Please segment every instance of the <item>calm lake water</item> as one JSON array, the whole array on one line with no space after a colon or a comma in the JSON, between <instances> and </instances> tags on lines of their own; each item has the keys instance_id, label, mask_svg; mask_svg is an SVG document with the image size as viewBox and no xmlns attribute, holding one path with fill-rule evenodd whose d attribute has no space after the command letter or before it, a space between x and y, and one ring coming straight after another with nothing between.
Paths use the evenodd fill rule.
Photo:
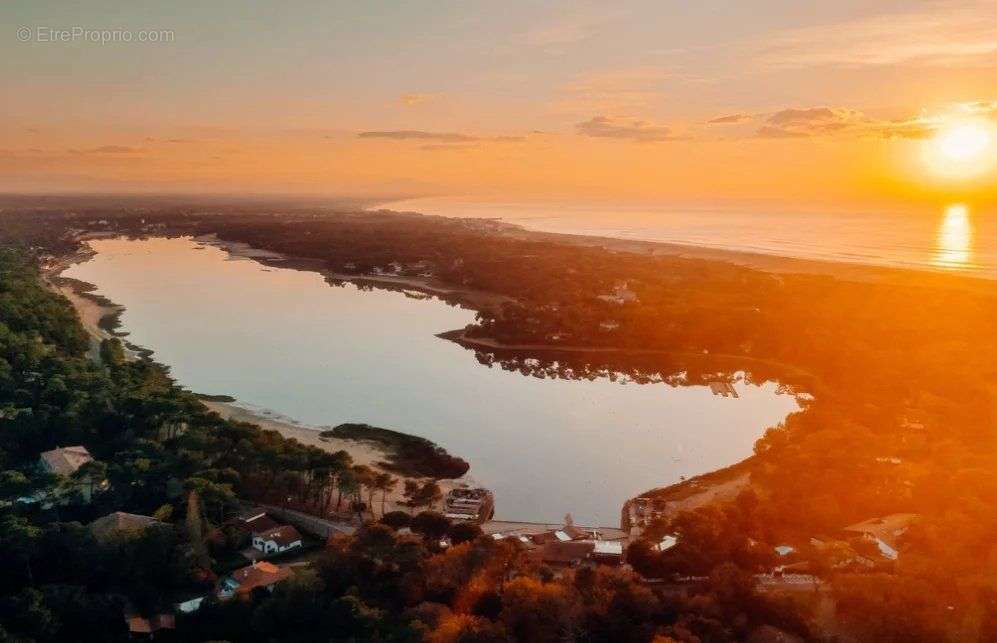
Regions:
<instances>
[{"instance_id":1,"label":"calm lake water","mask_svg":"<svg viewBox=\"0 0 997 643\"><path fill-rule=\"evenodd\" d=\"M132 342L153 350L183 386L198 392L232 395L249 408L265 408L315 427L359 421L427 437L471 463L470 477L495 491L497 518L533 521L558 521L568 512L581 524L617 525L622 501L637 493L738 462L751 453L755 439L798 407L794 397L777 394L775 385L736 384L740 399L717 397L705 386L674 388L664 384L622 384L605 378L590 381L540 379L479 364L473 352L434 335L473 322L473 313L435 300L416 300L398 292L330 286L318 273L270 267L188 239L113 240L92 241L97 257L69 269L65 275L98 285L98 293L126 307L121 321Z\"/></svg>"},{"instance_id":2,"label":"calm lake water","mask_svg":"<svg viewBox=\"0 0 997 643\"><path fill-rule=\"evenodd\" d=\"M697 205L603 205L596 203L544 202L487 202L447 197L433 197L387 203L382 207L453 217L496 218L534 230L671 243L816 260L963 273L997 280L997 212L956 202L904 211L863 210L832 211L761 208L750 204L717 206Z\"/></svg>"}]
</instances>

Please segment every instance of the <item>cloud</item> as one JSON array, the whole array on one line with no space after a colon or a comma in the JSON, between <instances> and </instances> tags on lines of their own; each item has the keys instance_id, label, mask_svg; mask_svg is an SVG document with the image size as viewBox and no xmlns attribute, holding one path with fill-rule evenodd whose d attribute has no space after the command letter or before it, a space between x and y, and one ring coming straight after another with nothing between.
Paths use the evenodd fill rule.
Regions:
<instances>
[{"instance_id":1,"label":"cloud","mask_svg":"<svg viewBox=\"0 0 997 643\"><path fill-rule=\"evenodd\" d=\"M986 118L997 119L997 101L976 101L958 105L958 110L971 116L982 117Z\"/></svg>"},{"instance_id":2,"label":"cloud","mask_svg":"<svg viewBox=\"0 0 997 643\"><path fill-rule=\"evenodd\" d=\"M864 120L865 116L859 112L843 108L815 107L814 108L798 109L792 108L781 110L769 116L767 122L771 125L776 127L799 130L808 133L818 133L835 131L845 128L852 122Z\"/></svg>"},{"instance_id":3,"label":"cloud","mask_svg":"<svg viewBox=\"0 0 997 643\"><path fill-rule=\"evenodd\" d=\"M426 93L404 93L399 98L399 102L406 107L410 107L430 102L436 98L436 94Z\"/></svg>"},{"instance_id":4,"label":"cloud","mask_svg":"<svg viewBox=\"0 0 997 643\"><path fill-rule=\"evenodd\" d=\"M997 65L997 21L986 18L986 11L992 11L997 4L990 0L983 0L963 6L945 5L927 9L877 14L839 23L800 28L767 35L764 43L760 43L757 58L761 65L780 68L801 68L817 66L865 67L910 64L939 66L958 65Z\"/></svg>"},{"instance_id":5,"label":"cloud","mask_svg":"<svg viewBox=\"0 0 997 643\"><path fill-rule=\"evenodd\" d=\"M117 145L107 145L98 147L86 149L72 149L68 152L75 154L135 154L144 152L141 148L137 148Z\"/></svg>"},{"instance_id":6,"label":"cloud","mask_svg":"<svg viewBox=\"0 0 997 643\"><path fill-rule=\"evenodd\" d=\"M433 132L418 130L392 130L388 131L365 131L358 134L359 138L402 140L419 140L449 142L471 142L479 140L477 137L459 133L437 132Z\"/></svg>"},{"instance_id":7,"label":"cloud","mask_svg":"<svg viewBox=\"0 0 997 643\"><path fill-rule=\"evenodd\" d=\"M475 149L477 145L469 144L444 143L442 144L429 144L420 146L419 149L425 151L461 151Z\"/></svg>"},{"instance_id":8,"label":"cloud","mask_svg":"<svg viewBox=\"0 0 997 643\"><path fill-rule=\"evenodd\" d=\"M358 138L377 139L384 139L404 141L432 141L443 144L452 144L486 142L507 143L515 143L527 141L526 136L506 135L487 137L454 132L432 132L420 130L392 130L390 131L367 131L357 134Z\"/></svg>"},{"instance_id":9,"label":"cloud","mask_svg":"<svg viewBox=\"0 0 997 643\"><path fill-rule=\"evenodd\" d=\"M749 114L738 113L736 114L732 114L711 119L706 122L709 124L736 124L752 120L753 116Z\"/></svg>"},{"instance_id":10,"label":"cloud","mask_svg":"<svg viewBox=\"0 0 997 643\"><path fill-rule=\"evenodd\" d=\"M621 139L642 142L654 142L672 140L676 139L668 127L656 125L640 120L626 120L603 116L595 116L589 120L577 124L576 129L579 134L592 137Z\"/></svg>"},{"instance_id":11,"label":"cloud","mask_svg":"<svg viewBox=\"0 0 997 643\"><path fill-rule=\"evenodd\" d=\"M810 136L805 133L796 132L777 127L769 126L762 126L756 131L756 135L761 138L789 139L790 138L806 138Z\"/></svg>"},{"instance_id":12,"label":"cloud","mask_svg":"<svg viewBox=\"0 0 997 643\"><path fill-rule=\"evenodd\" d=\"M847 108L835 108L823 106L807 108L787 108L770 114L766 117L763 125L756 130L756 136L763 138L775 138L784 139L839 135L843 136L918 139L926 138L932 135L937 126L937 119L920 117L903 120L885 120L872 118L860 111Z\"/></svg>"}]
</instances>

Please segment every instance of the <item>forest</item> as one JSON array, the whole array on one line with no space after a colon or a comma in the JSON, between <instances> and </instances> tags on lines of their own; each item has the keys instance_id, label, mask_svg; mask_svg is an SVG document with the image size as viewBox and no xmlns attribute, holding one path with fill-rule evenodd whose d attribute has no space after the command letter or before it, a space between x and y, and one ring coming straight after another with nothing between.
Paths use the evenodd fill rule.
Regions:
<instances>
[{"instance_id":1,"label":"forest","mask_svg":"<svg viewBox=\"0 0 997 643\"><path fill-rule=\"evenodd\" d=\"M815 641L841 635L876 641L995 640L997 633L997 442L993 385L997 302L988 291L940 278L852 281L812 274L766 273L730 263L624 252L533 237L501 224L394 213L261 212L242 206L225 209L165 207L140 210L102 207L5 213L0 228L4 244L0 301L0 379L3 551L10 572L1 583L0 622L11 640L61 640L85 629L94 640L120 639L122 601L147 611L161 609L164 598L211 583L226 550L223 522L238 500L262 501L291 496L300 504L329 502L322 494L358 495L364 475L345 458L311 450L253 426L223 421L172 382L166 369L149 360L125 361L108 345L100 366L85 359L87 340L68 303L40 286L38 262L76 250L79 232L215 235L323 265L333 273L431 275L434 283L506 296L511 302L478 308L478 321L463 334L504 344L624 349L589 359L476 348L478 359L557 378L610 372L678 384L741 373L755 381L774 380L813 397L758 441L750 465L750 488L735 499L682 514L655 525L629 550L630 571L585 568L559 574L532 563L511 543L473 537L442 552L432 542L442 525L426 516L413 537L397 533L387 516L325 546L312 571L252 601L211 605L177 628L176 636L193 640L630 640L727 641L774 631ZM861 571L837 564L862 552L811 552L811 570L826 582L837 611L833 629L821 621L815 601L791 601L759 592L751 578L773 566L771 546L791 541L804 551L809 541L863 520L901 512L920 517L900 539L898 560ZM14 502L58 483L31 467L39 452L66 444L87 444L110 485L90 503L43 509ZM154 515L175 526L168 535L118 545L113 553L91 543L80 525L115 510ZM681 591L641 580L699 578ZM651 545L664 534L675 534L678 545L662 553ZM163 440L161 428L180 424L184 431Z\"/></svg>"}]
</instances>

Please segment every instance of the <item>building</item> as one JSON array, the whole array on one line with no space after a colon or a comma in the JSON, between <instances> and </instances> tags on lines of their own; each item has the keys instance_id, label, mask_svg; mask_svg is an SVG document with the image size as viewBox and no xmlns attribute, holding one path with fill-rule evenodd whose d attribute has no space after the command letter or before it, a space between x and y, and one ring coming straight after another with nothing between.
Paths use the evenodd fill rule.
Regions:
<instances>
[{"instance_id":1,"label":"building","mask_svg":"<svg viewBox=\"0 0 997 643\"><path fill-rule=\"evenodd\" d=\"M536 551L536 557L542 563L552 567L563 568L577 566L589 559L595 548L595 543L591 541L554 541L546 543Z\"/></svg>"},{"instance_id":2,"label":"building","mask_svg":"<svg viewBox=\"0 0 997 643\"><path fill-rule=\"evenodd\" d=\"M494 514L494 497L491 491L481 488L454 488L445 496L443 513L450 520L466 520L481 523L492 518Z\"/></svg>"},{"instance_id":3,"label":"building","mask_svg":"<svg viewBox=\"0 0 997 643\"><path fill-rule=\"evenodd\" d=\"M195 612L199 610L206 596L194 596L196 597L189 598L174 604L175 609L179 612L187 614Z\"/></svg>"},{"instance_id":4,"label":"building","mask_svg":"<svg viewBox=\"0 0 997 643\"><path fill-rule=\"evenodd\" d=\"M597 298L602 301L618 305L622 305L630 303L635 303L639 301L635 292L629 289L627 282L617 282L612 292L608 294L597 295Z\"/></svg>"},{"instance_id":5,"label":"building","mask_svg":"<svg viewBox=\"0 0 997 643\"><path fill-rule=\"evenodd\" d=\"M126 613L124 617L129 630L129 635L140 635L155 639L155 634L162 630L171 630L175 629L175 617L171 614L160 614L147 618L134 613Z\"/></svg>"},{"instance_id":6,"label":"building","mask_svg":"<svg viewBox=\"0 0 997 643\"><path fill-rule=\"evenodd\" d=\"M115 512L96 519L88 525L88 529L97 541L102 543L107 542L118 536L138 534L149 528L166 527L167 525L149 516L133 514L122 512Z\"/></svg>"},{"instance_id":7,"label":"building","mask_svg":"<svg viewBox=\"0 0 997 643\"><path fill-rule=\"evenodd\" d=\"M237 516L230 521L233 524L253 536L273 529L281 525L268 516L265 510L257 507L249 510Z\"/></svg>"},{"instance_id":8,"label":"building","mask_svg":"<svg viewBox=\"0 0 997 643\"><path fill-rule=\"evenodd\" d=\"M896 513L847 526L843 530L846 534L859 536L874 543L882 556L888 560L895 560L899 557L898 542L901 536L906 533L912 524L919 518L919 514L909 513Z\"/></svg>"},{"instance_id":9,"label":"building","mask_svg":"<svg viewBox=\"0 0 997 643\"><path fill-rule=\"evenodd\" d=\"M268 530L253 536L253 548L265 554L272 554L281 553L302 546L302 537L295 527L288 525L283 525Z\"/></svg>"},{"instance_id":10,"label":"building","mask_svg":"<svg viewBox=\"0 0 997 643\"><path fill-rule=\"evenodd\" d=\"M669 550L678 544L678 537L672 534L664 535L660 541L652 546L655 551L662 552Z\"/></svg>"},{"instance_id":11,"label":"building","mask_svg":"<svg viewBox=\"0 0 997 643\"><path fill-rule=\"evenodd\" d=\"M235 571L220 580L216 589L216 594L219 599L226 600L238 596L247 597L255 589L260 588L270 591L279 583L288 579L292 574L290 568L276 565L261 561Z\"/></svg>"},{"instance_id":12,"label":"building","mask_svg":"<svg viewBox=\"0 0 997 643\"><path fill-rule=\"evenodd\" d=\"M594 547L590 556L591 560L599 564L606 565L621 565L624 561L624 554L625 550L623 541L612 541L598 540L594 542Z\"/></svg>"},{"instance_id":13,"label":"building","mask_svg":"<svg viewBox=\"0 0 997 643\"><path fill-rule=\"evenodd\" d=\"M43 471L64 477L69 477L85 464L93 461L93 457L84 446L74 446L70 447L62 447L41 453L39 457L39 466Z\"/></svg>"},{"instance_id":14,"label":"building","mask_svg":"<svg viewBox=\"0 0 997 643\"><path fill-rule=\"evenodd\" d=\"M40 454L38 466L41 471L58 476L66 483L73 481L64 488L64 492L78 491L86 503L91 501L93 489L106 487L106 480L92 480L87 477L74 480L73 475L84 465L95 461L85 446L60 447Z\"/></svg>"}]
</instances>

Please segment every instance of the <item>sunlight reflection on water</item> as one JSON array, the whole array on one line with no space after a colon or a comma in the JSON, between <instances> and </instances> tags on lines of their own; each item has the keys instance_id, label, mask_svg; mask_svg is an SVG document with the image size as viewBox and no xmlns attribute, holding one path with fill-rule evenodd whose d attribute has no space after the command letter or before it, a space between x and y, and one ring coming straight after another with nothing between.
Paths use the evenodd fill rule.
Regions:
<instances>
[{"instance_id":1,"label":"sunlight reflection on water","mask_svg":"<svg viewBox=\"0 0 997 643\"><path fill-rule=\"evenodd\" d=\"M932 261L933 265L944 268L961 268L967 266L972 259L973 247L973 227L967 206L960 204L953 204L946 208L945 212L937 231L935 252Z\"/></svg>"}]
</instances>

